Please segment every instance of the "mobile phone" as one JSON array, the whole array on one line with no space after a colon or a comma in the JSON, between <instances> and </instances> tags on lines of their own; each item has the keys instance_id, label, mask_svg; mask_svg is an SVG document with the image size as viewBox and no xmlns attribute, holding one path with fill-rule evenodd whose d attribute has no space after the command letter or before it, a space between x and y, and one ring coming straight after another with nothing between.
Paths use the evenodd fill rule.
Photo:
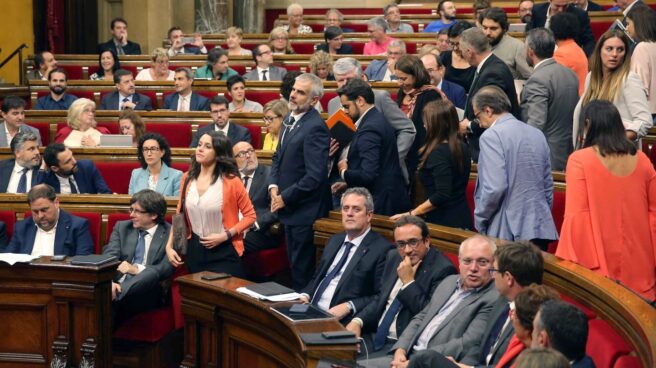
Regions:
<instances>
[{"instance_id":1,"label":"mobile phone","mask_svg":"<svg viewBox=\"0 0 656 368\"><path fill-rule=\"evenodd\" d=\"M185 44L192 44L195 40L195 38L193 37L182 37L182 42Z\"/></svg>"},{"instance_id":2,"label":"mobile phone","mask_svg":"<svg viewBox=\"0 0 656 368\"><path fill-rule=\"evenodd\" d=\"M292 313L305 313L307 312L309 308L309 304L294 304L290 307L289 312Z\"/></svg>"},{"instance_id":3,"label":"mobile phone","mask_svg":"<svg viewBox=\"0 0 656 368\"><path fill-rule=\"evenodd\" d=\"M54 255L52 256L51 257L51 261L61 261L65 260L66 256L67 255Z\"/></svg>"},{"instance_id":4,"label":"mobile phone","mask_svg":"<svg viewBox=\"0 0 656 368\"><path fill-rule=\"evenodd\" d=\"M210 281L222 279L231 277L231 275L226 273L206 273L201 276L202 281L203 280Z\"/></svg>"},{"instance_id":5,"label":"mobile phone","mask_svg":"<svg viewBox=\"0 0 656 368\"><path fill-rule=\"evenodd\" d=\"M340 338L355 337L355 333L354 333L350 331L328 331L326 332L322 332L322 337L326 339L335 339Z\"/></svg>"}]
</instances>

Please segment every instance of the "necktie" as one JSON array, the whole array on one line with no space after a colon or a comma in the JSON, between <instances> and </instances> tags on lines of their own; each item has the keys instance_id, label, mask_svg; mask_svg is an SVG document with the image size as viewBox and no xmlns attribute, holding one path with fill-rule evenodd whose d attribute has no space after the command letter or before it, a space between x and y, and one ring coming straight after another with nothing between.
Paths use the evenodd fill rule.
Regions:
<instances>
[{"instance_id":1,"label":"necktie","mask_svg":"<svg viewBox=\"0 0 656 368\"><path fill-rule=\"evenodd\" d=\"M502 329L505 323L509 316L510 308L509 304L506 304L492 328L484 345L482 350L481 358L485 359L501 335Z\"/></svg>"},{"instance_id":2,"label":"necktie","mask_svg":"<svg viewBox=\"0 0 656 368\"><path fill-rule=\"evenodd\" d=\"M314 295L312 302L312 304L318 304L319 301L325 290L329 285L330 283L337 275L344 266L348 258L351 249L354 244L348 241L344 243L344 251L341 257L338 262L333 269L329 272L327 274L321 282Z\"/></svg>"},{"instance_id":3,"label":"necktie","mask_svg":"<svg viewBox=\"0 0 656 368\"><path fill-rule=\"evenodd\" d=\"M248 185L250 178L249 176L245 176L243 179L244 186L248 191Z\"/></svg>"},{"instance_id":4,"label":"necktie","mask_svg":"<svg viewBox=\"0 0 656 368\"><path fill-rule=\"evenodd\" d=\"M266 72L267 74L267 70L262 70L262 81L266 81L268 80L267 77Z\"/></svg>"},{"instance_id":5,"label":"necktie","mask_svg":"<svg viewBox=\"0 0 656 368\"><path fill-rule=\"evenodd\" d=\"M187 97L182 97L181 95L180 106L179 111L184 112L189 111L188 107L187 106Z\"/></svg>"},{"instance_id":6,"label":"necktie","mask_svg":"<svg viewBox=\"0 0 656 368\"><path fill-rule=\"evenodd\" d=\"M120 109L124 109L126 108L125 105L126 102L129 102L129 98L128 97L124 97L126 98L122 98L124 99L122 100L123 104L121 104Z\"/></svg>"},{"instance_id":7,"label":"necktie","mask_svg":"<svg viewBox=\"0 0 656 368\"><path fill-rule=\"evenodd\" d=\"M116 44L117 55L125 55L125 53L122 45L120 44Z\"/></svg>"},{"instance_id":8,"label":"necktie","mask_svg":"<svg viewBox=\"0 0 656 368\"><path fill-rule=\"evenodd\" d=\"M68 181L70 186L71 194L78 194L79 192L77 188L73 179L73 177L69 177Z\"/></svg>"},{"instance_id":9,"label":"necktie","mask_svg":"<svg viewBox=\"0 0 656 368\"><path fill-rule=\"evenodd\" d=\"M401 306L401 302L399 300L397 296L388 309L383 318L378 328L374 337L374 351L380 350L385 344L392 323Z\"/></svg>"},{"instance_id":10,"label":"necktie","mask_svg":"<svg viewBox=\"0 0 656 368\"><path fill-rule=\"evenodd\" d=\"M17 188L17 193L26 193L27 189L27 176L28 168L24 168L21 170L21 174Z\"/></svg>"},{"instance_id":11,"label":"necktie","mask_svg":"<svg viewBox=\"0 0 656 368\"><path fill-rule=\"evenodd\" d=\"M143 264L144 260L145 250L145 239L146 231L142 230L139 231L139 236L135 252L134 258L132 263L135 264Z\"/></svg>"},{"instance_id":12,"label":"necktie","mask_svg":"<svg viewBox=\"0 0 656 368\"><path fill-rule=\"evenodd\" d=\"M285 124L284 125L285 129L284 129L280 139L280 143L282 146L285 136L286 138L287 133L291 132L291 131L295 122L295 118L290 115L288 122Z\"/></svg>"}]
</instances>

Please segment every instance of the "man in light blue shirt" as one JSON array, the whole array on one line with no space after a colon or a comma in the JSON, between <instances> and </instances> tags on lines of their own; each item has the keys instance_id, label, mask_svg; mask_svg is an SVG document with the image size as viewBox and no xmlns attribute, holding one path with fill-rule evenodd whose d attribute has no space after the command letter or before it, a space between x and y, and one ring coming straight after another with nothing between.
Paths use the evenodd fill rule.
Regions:
<instances>
[{"instance_id":1,"label":"man in light blue shirt","mask_svg":"<svg viewBox=\"0 0 656 368\"><path fill-rule=\"evenodd\" d=\"M424 32L430 32L439 33L443 29L447 29L451 27L455 22L456 16L456 7L454 2L450 0L441 0L438 4L437 11L440 16L440 19L432 22L425 27Z\"/></svg>"}]
</instances>

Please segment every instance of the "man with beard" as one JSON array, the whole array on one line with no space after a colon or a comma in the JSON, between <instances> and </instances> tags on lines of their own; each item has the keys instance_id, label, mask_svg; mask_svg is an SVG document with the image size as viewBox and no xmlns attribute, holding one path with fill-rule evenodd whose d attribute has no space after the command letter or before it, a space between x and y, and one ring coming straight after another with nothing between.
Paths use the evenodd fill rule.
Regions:
<instances>
[{"instance_id":1,"label":"man with beard","mask_svg":"<svg viewBox=\"0 0 656 368\"><path fill-rule=\"evenodd\" d=\"M238 142L244 141L251 142L251 136L248 129L239 125L230 122L229 119L230 118L229 103L225 97L221 96L214 96L210 102L210 113L213 123L205 126L199 129L192 139L190 147L195 148L203 135L213 130L221 132L228 137L230 141L233 145Z\"/></svg>"},{"instance_id":2,"label":"man with beard","mask_svg":"<svg viewBox=\"0 0 656 368\"><path fill-rule=\"evenodd\" d=\"M448 29L453 25L456 18L456 6L454 2L450 0L441 0L438 4L437 8L437 12L440 16L440 19L432 22L428 24L424 30L424 32L430 32L439 33L443 29Z\"/></svg>"},{"instance_id":3,"label":"man with beard","mask_svg":"<svg viewBox=\"0 0 656 368\"><path fill-rule=\"evenodd\" d=\"M69 256L93 254L94 244L90 233L88 220L72 215L59 208L59 201L53 188L44 184L40 184L31 188L27 196L27 201L33 215L16 223L11 241L5 251L8 253L29 254L36 256L66 255Z\"/></svg>"},{"instance_id":4,"label":"man with beard","mask_svg":"<svg viewBox=\"0 0 656 368\"><path fill-rule=\"evenodd\" d=\"M70 106L77 98L76 96L66 93L67 85L67 72L62 68L56 68L48 74L49 87L51 92L47 95L39 98L34 109L37 110L67 110Z\"/></svg>"},{"instance_id":5,"label":"man with beard","mask_svg":"<svg viewBox=\"0 0 656 368\"><path fill-rule=\"evenodd\" d=\"M518 7L518 14L520 18L521 23L527 24L530 23L532 16L532 11L534 4L533 0L521 0Z\"/></svg>"},{"instance_id":6,"label":"man with beard","mask_svg":"<svg viewBox=\"0 0 656 368\"><path fill-rule=\"evenodd\" d=\"M108 187L92 160L82 160L78 161L73 157L73 152L62 143L51 143L46 148L44 152L44 160L49 171L45 177L45 182L52 187L57 193L66 194L111 194L112 192Z\"/></svg>"},{"instance_id":7,"label":"man with beard","mask_svg":"<svg viewBox=\"0 0 656 368\"><path fill-rule=\"evenodd\" d=\"M244 237L245 252L252 252L265 249L276 248L279 244L278 238L269 231L272 224L278 220L277 214L271 212L270 199L267 186L271 167L264 165L259 165L256 152L253 147L249 142L242 141L237 143L233 146L233 153L243 182L256 213L256 221Z\"/></svg>"},{"instance_id":8,"label":"man with beard","mask_svg":"<svg viewBox=\"0 0 656 368\"><path fill-rule=\"evenodd\" d=\"M492 53L505 62L511 70L514 79L519 79L526 80L531 74L532 68L528 66L526 59L526 51L523 43L507 34L509 26L507 15L502 8L490 8L482 13L479 20L492 48Z\"/></svg>"},{"instance_id":9,"label":"man with beard","mask_svg":"<svg viewBox=\"0 0 656 368\"><path fill-rule=\"evenodd\" d=\"M33 186L41 182L42 176L39 170L41 163L41 158L38 146L38 137L31 131L20 132L17 133L11 142L10 148L16 158L5 160L0 163L0 193L26 193Z\"/></svg>"},{"instance_id":10,"label":"man with beard","mask_svg":"<svg viewBox=\"0 0 656 368\"><path fill-rule=\"evenodd\" d=\"M273 157L269 185L269 191L271 198L271 212L277 212L284 229L287 243L294 289L299 290L310 282L314 269L315 253L313 224L316 219L326 215L330 207L330 201L328 181L328 154L330 142L330 133L324 121L313 106L319 101L323 94L323 83L316 75L305 73L297 77L290 96L289 103L290 113L284 118L279 143Z\"/></svg>"},{"instance_id":11,"label":"man with beard","mask_svg":"<svg viewBox=\"0 0 656 368\"><path fill-rule=\"evenodd\" d=\"M22 98L15 96L8 96L3 99L1 110L1 115L4 121L3 123L0 123L0 147L9 147L12 140L19 132L32 132L37 138L37 146L41 146L41 139L39 131L35 128L24 124L25 116L25 102Z\"/></svg>"}]
</instances>

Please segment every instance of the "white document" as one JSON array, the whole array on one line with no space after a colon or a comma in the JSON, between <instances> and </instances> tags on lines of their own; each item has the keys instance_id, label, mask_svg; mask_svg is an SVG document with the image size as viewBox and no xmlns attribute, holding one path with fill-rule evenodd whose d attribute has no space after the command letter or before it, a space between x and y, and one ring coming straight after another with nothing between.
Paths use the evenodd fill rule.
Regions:
<instances>
[{"instance_id":1,"label":"white document","mask_svg":"<svg viewBox=\"0 0 656 368\"><path fill-rule=\"evenodd\" d=\"M257 299L262 300L274 302L291 301L296 300L300 298L300 294L295 292L293 293L283 294L270 296L266 296L255 292L244 287L241 287L235 290L238 292L250 296Z\"/></svg>"},{"instance_id":2,"label":"white document","mask_svg":"<svg viewBox=\"0 0 656 368\"><path fill-rule=\"evenodd\" d=\"M34 256L30 254L25 254L5 253L0 253L0 261L7 263L10 265L13 265L18 262L25 263L31 262L31 261L39 258L39 256Z\"/></svg>"}]
</instances>

